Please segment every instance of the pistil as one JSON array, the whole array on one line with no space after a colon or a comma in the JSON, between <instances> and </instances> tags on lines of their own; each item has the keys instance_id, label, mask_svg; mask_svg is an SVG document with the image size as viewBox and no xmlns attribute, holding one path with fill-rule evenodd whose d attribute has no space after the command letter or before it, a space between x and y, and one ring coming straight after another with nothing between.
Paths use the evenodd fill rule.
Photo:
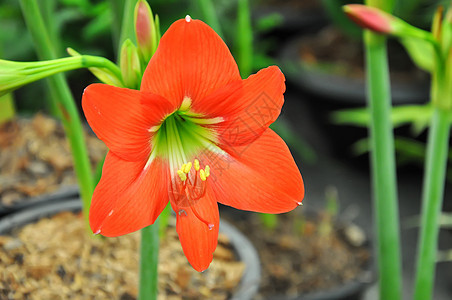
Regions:
<instances>
[{"instance_id":1,"label":"pistil","mask_svg":"<svg viewBox=\"0 0 452 300\"><path fill-rule=\"evenodd\" d=\"M178 176L176 186L179 186L179 191L177 197L174 202L179 207L188 206L197 218L208 226L209 230L213 229L214 225L203 218L196 209L196 201L205 196L206 190L206 182L210 174L210 168L207 164L204 169L200 168L199 160L195 159L193 163L189 162L182 165L180 169L176 172ZM181 209L177 212L181 215L187 211ZM192 165L194 170L191 173L194 176L189 176L192 169Z\"/></svg>"}]
</instances>

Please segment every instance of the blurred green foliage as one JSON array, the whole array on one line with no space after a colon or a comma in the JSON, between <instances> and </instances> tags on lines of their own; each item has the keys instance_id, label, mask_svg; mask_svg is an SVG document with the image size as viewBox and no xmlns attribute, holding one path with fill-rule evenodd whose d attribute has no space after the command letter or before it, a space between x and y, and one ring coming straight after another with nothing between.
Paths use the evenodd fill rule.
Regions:
<instances>
[{"instance_id":1,"label":"blurred green foliage","mask_svg":"<svg viewBox=\"0 0 452 300\"><path fill-rule=\"evenodd\" d=\"M83 54L102 56L115 61L118 46L119 32L125 0L112 0L108 1L96 0L39 0L39 5L47 26L50 30L51 37L59 57L67 57L66 48L70 47ZM31 37L26 28L18 0L2 0L0 6L0 58L17 61L33 61L37 60ZM206 21L205 10L200 7L205 1L193 0L149 0L150 4L154 13L159 15L162 34L176 20L184 17L188 14L195 19L201 19ZM223 37L230 49L237 49L237 16L238 0L217 0L211 1L218 17ZM36 100L27 100L46 97L42 82L38 82L31 85L26 89L19 90L17 98L19 111L35 111L43 107ZM252 70L256 70L276 63L267 53L277 47L273 41L254 39ZM253 37L258 36L274 28L281 20L279 15L271 15L257 19L252 19ZM76 94L81 93L83 87L92 82L95 78L85 71L68 73L70 85Z\"/></svg>"}]
</instances>

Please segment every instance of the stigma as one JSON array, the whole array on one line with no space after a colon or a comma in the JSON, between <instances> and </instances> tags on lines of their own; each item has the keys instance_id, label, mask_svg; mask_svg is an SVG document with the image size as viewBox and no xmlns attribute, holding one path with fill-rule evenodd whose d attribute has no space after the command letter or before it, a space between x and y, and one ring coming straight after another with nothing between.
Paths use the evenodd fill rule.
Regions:
<instances>
[{"instance_id":1,"label":"stigma","mask_svg":"<svg viewBox=\"0 0 452 300\"><path fill-rule=\"evenodd\" d=\"M201 222L205 223L209 230L213 229L214 225L203 218L195 207L198 200L205 196L206 192L206 187L207 181L210 175L210 167L206 164L203 169L198 159L194 159L194 161L185 163L176 171L177 175L172 185L172 193L174 197L174 203L178 208L178 212L179 216L187 216L187 209L190 209L193 213Z\"/></svg>"}]
</instances>

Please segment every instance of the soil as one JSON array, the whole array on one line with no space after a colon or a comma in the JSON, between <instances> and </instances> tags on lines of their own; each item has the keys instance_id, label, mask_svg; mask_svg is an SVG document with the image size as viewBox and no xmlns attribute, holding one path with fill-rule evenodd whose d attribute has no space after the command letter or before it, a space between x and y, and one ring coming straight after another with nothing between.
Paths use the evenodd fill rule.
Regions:
<instances>
[{"instance_id":1,"label":"soil","mask_svg":"<svg viewBox=\"0 0 452 300\"><path fill-rule=\"evenodd\" d=\"M85 224L80 214L65 212L50 218L43 219L34 224L27 225L8 236L0 236L0 295L0 299L118 299L125 300L137 298L138 275L138 251L140 235L138 232L116 238L107 238L95 237L87 232ZM159 274L159 299L228 299L241 278L245 267L243 263L236 261L227 237L220 233L218 246L214 254L214 259L210 267L203 273L196 272L189 264L182 251L172 220L164 238L161 239L158 270Z\"/></svg>"},{"instance_id":2,"label":"soil","mask_svg":"<svg viewBox=\"0 0 452 300\"><path fill-rule=\"evenodd\" d=\"M326 214L319 215L315 214L305 214L301 208L302 213L298 210L285 214L279 215L277 226L273 229L268 229L263 226L258 214L254 214L249 218L233 222L249 238L258 250L263 267L262 280L258 299L267 299L271 295L284 295L288 297L294 297L298 295L330 290L357 279L365 281L372 278L363 279L363 276L370 277L370 254L365 235L357 226L352 224L344 225L338 225Z\"/></svg>"},{"instance_id":3,"label":"soil","mask_svg":"<svg viewBox=\"0 0 452 300\"><path fill-rule=\"evenodd\" d=\"M73 169L73 163L69 145L61 123L43 114L38 114L31 118L25 118L19 117L0 126L0 208L13 206L16 202L25 201L32 197L52 192L60 188L76 184L76 179ZM107 149L103 142L98 139L87 128L85 136L93 169L105 156Z\"/></svg>"},{"instance_id":4,"label":"soil","mask_svg":"<svg viewBox=\"0 0 452 300\"><path fill-rule=\"evenodd\" d=\"M299 56L304 66L323 70L352 78L364 78L364 52L361 40L355 40L345 35L339 30L332 26L326 26L316 34L303 37L300 44ZM388 40L388 58L391 69L391 78L399 82L409 82L415 80L426 80L427 74L416 67L412 62L402 46L393 40Z\"/></svg>"}]
</instances>

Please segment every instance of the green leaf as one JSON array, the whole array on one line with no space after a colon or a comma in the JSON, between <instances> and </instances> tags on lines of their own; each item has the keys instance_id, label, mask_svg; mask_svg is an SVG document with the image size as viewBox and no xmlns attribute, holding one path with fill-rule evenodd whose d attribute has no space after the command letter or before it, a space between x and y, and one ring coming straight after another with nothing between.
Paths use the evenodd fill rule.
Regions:
<instances>
[{"instance_id":1,"label":"green leaf","mask_svg":"<svg viewBox=\"0 0 452 300\"><path fill-rule=\"evenodd\" d=\"M415 64L420 68L428 72L432 73L434 68L434 61L435 57L434 48L431 42L421 39L410 37L405 37L400 39L400 41L405 48L408 53Z\"/></svg>"},{"instance_id":2,"label":"green leaf","mask_svg":"<svg viewBox=\"0 0 452 300\"><path fill-rule=\"evenodd\" d=\"M411 123L413 126L413 133L417 135L421 133L429 124L432 114L432 107L429 103L424 105L405 105L391 108L391 122L393 127L399 127L403 125ZM353 125L363 127L369 126L370 122L370 114L366 108L359 108L357 109L349 109L337 111L331 114L331 119L333 123L344 125Z\"/></svg>"}]
</instances>

